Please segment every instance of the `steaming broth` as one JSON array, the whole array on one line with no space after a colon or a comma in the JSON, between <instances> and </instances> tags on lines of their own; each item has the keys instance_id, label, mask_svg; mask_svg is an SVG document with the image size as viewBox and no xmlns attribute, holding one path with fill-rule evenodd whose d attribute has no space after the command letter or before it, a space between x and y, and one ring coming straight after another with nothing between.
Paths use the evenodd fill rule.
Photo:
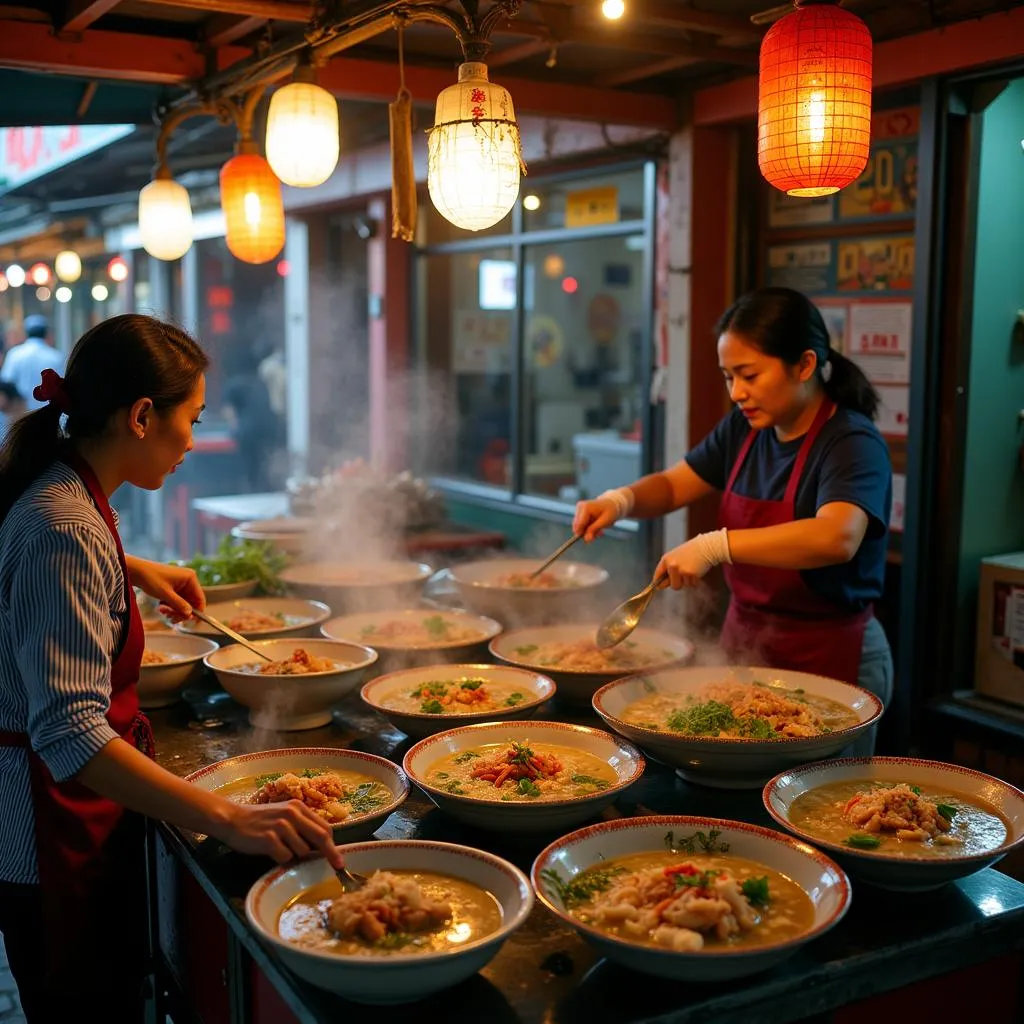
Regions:
<instances>
[{"instance_id":1,"label":"steaming broth","mask_svg":"<svg viewBox=\"0 0 1024 1024\"><path fill-rule=\"evenodd\" d=\"M933 806L948 827L927 838L902 838L900 832L909 835L911 829L898 829L868 820L858 827L857 805L849 806L855 797L861 796L860 803L892 789L894 784L862 779L825 784L798 796L789 807L789 819L794 826L822 840L850 847L856 851L894 857L932 858L937 859L983 854L999 848L1008 838L1008 825L996 809L985 801L956 792L927 786L919 787L921 800ZM934 820L934 815L926 806L922 813L922 821Z\"/></svg>"},{"instance_id":2,"label":"steaming broth","mask_svg":"<svg viewBox=\"0 0 1024 1024\"><path fill-rule=\"evenodd\" d=\"M232 629L244 635L293 628L308 624L312 621L311 617L286 614L270 614L243 609L239 609L233 617L226 620L226 624Z\"/></svg>"},{"instance_id":3,"label":"steaming broth","mask_svg":"<svg viewBox=\"0 0 1024 1024\"><path fill-rule=\"evenodd\" d=\"M497 586L515 589L546 589L575 588L580 586L579 581L560 577L550 572L544 572L534 578L528 571L508 574L500 577L495 581Z\"/></svg>"},{"instance_id":4,"label":"steaming broth","mask_svg":"<svg viewBox=\"0 0 1024 1024\"><path fill-rule=\"evenodd\" d=\"M244 663L233 667L233 670L250 674L271 675L303 675L333 672L347 666L333 660L316 656L298 647L289 658L280 661Z\"/></svg>"},{"instance_id":5,"label":"steaming broth","mask_svg":"<svg viewBox=\"0 0 1024 1024\"><path fill-rule=\"evenodd\" d=\"M681 952L697 952L701 950L749 949L788 941L808 931L814 923L814 907L808 895L790 879L762 863L727 854L696 855L669 850L636 854L608 860L567 882L548 875L548 881L557 890L567 911L583 922L626 941Z\"/></svg>"},{"instance_id":6,"label":"steaming broth","mask_svg":"<svg viewBox=\"0 0 1024 1024\"><path fill-rule=\"evenodd\" d=\"M375 873L367 889L378 883L391 883L383 900L393 905L396 901L395 889L400 893L411 882L418 886L423 898L446 907L449 917L437 923L413 921L429 925L415 930L386 929L382 935L379 920L371 920L371 909L350 903L351 913L330 915L332 906L344 894L340 884L334 877L306 890L281 911L277 930L283 939L317 951L348 956L379 956L433 953L456 949L494 933L502 926L502 907L492 894L470 882L440 873L399 870ZM353 934L344 935L328 927L328 919L342 925ZM398 910L399 922L405 906L419 902L415 892ZM367 899L380 899L378 888L367 893ZM353 893L347 899L358 898L361 893ZM367 936L379 936L375 941Z\"/></svg>"},{"instance_id":7,"label":"steaming broth","mask_svg":"<svg viewBox=\"0 0 1024 1024\"><path fill-rule=\"evenodd\" d=\"M379 702L382 707L401 712L443 715L455 715L491 712L511 708L534 699L534 692L513 682L467 677L441 678L423 683L413 689L395 691L381 698Z\"/></svg>"},{"instance_id":8,"label":"steaming broth","mask_svg":"<svg viewBox=\"0 0 1024 1024\"><path fill-rule=\"evenodd\" d=\"M521 662L535 667L548 668L574 672L619 672L626 673L675 659L672 652L641 647L636 642L626 641L609 650L600 650L592 640L578 640L571 642L551 642L539 645L533 644L524 645L514 648L511 653Z\"/></svg>"},{"instance_id":9,"label":"steaming broth","mask_svg":"<svg viewBox=\"0 0 1024 1024\"><path fill-rule=\"evenodd\" d=\"M418 620L408 618L398 618L364 626L360 632L359 642L371 645L378 644L384 647L406 647L413 648L438 647L485 640L486 634L481 629L464 625L435 613Z\"/></svg>"},{"instance_id":10,"label":"steaming broth","mask_svg":"<svg viewBox=\"0 0 1024 1024\"><path fill-rule=\"evenodd\" d=\"M442 757L430 765L425 774L425 782L454 795L506 802L556 801L595 794L617 783L617 775L610 765L593 754L575 748L541 742L513 742L485 744Z\"/></svg>"},{"instance_id":11,"label":"steaming broth","mask_svg":"<svg viewBox=\"0 0 1024 1024\"><path fill-rule=\"evenodd\" d=\"M756 682L750 685L724 681L719 684L710 684L692 693L658 692L655 682L647 683L655 690L652 694L629 704L621 714L622 720L641 727L674 734L741 740L769 740L816 736L852 727L860 722L857 714L839 702L802 690Z\"/></svg>"}]
</instances>

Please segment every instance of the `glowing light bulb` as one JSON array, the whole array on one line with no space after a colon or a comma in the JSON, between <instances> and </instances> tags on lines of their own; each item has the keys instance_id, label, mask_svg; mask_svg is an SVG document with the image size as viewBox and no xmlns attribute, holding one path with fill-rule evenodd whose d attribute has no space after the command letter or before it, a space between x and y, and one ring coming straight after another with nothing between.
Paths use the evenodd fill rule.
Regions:
<instances>
[{"instance_id":1,"label":"glowing light bulb","mask_svg":"<svg viewBox=\"0 0 1024 1024\"><path fill-rule=\"evenodd\" d=\"M70 301L72 297L72 290L66 286L57 287L54 297L60 303L66 303Z\"/></svg>"},{"instance_id":2,"label":"glowing light bulb","mask_svg":"<svg viewBox=\"0 0 1024 1024\"><path fill-rule=\"evenodd\" d=\"M105 284L98 283L92 286L91 293L93 300L97 302L103 302L107 300L109 296L109 291Z\"/></svg>"},{"instance_id":3,"label":"glowing light bulb","mask_svg":"<svg viewBox=\"0 0 1024 1024\"><path fill-rule=\"evenodd\" d=\"M541 201L540 197L534 194L527 194L523 200L523 206L525 210L532 212L537 211L541 205Z\"/></svg>"},{"instance_id":4,"label":"glowing light bulb","mask_svg":"<svg viewBox=\"0 0 1024 1024\"><path fill-rule=\"evenodd\" d=\"M618 20L622 18L625 12L625 5L624 0L603 0L601 11L604 17L609 20Z\"/></svg>"},{"instance_id":5,"label":"glowing light bulb","mask_svg":"<svg viewBox=\"0 0 1024 1024\"><path fill-rule=\"evenodd\" d=\"M26 275L24 270L19 264L12 264L7 268L6 277L10 286L14 288L19 288L23 286L26 279Z\"/></svg>"}]
</instances>

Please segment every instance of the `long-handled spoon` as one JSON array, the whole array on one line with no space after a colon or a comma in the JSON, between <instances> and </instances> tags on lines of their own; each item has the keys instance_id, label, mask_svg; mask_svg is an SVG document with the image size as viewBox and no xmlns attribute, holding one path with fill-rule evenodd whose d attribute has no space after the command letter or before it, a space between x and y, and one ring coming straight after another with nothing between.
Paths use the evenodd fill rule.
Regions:
<instances>
[{"instance_id":1,"label":"long-handled spoon","mask_svg":"<svg viewBox=\"0 0 1024 1024\"><path fill-rule=\"evenodd\" d=\"M529 574L529 579L533 580L537 578L552 564L574 545L577 541L581 539L581 535L575 533L555 551L540 567Z\"/></svg>"},{"instance_id":2,"label":"long-handled spoon","mask_svg":"<svg viewBox=\"0 0 1024 1024\"><path fill-rule=\"evenodd\" d=\"M236 642L245 647L262 659L271 662L275 660L225 624L202 611L193 608L192 615L214 628Z\"/></svg>"},{"instance_id":3,"label":"long-handled spoon","mask_svg":"<svg viewBox=\"0 0 1024 1024\"><path fill-rule=\"evenodd\" d=\"M662 573L643 589L616 608L606 619L599 628L596 637L597 646L601 649L607 649L615 646L623 641L635 630L661 584L668 578L666 573Z\"/></svg>"}]
</instances>

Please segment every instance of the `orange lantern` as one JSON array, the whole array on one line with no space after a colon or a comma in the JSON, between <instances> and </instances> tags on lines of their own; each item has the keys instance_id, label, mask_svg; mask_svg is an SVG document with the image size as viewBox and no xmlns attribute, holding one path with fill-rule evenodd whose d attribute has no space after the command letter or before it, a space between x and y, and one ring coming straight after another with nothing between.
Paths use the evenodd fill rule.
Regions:
<instances>
[{"instance_id":1,"label":"orange lantern","mask_svg":"<svg viewBox=\"0 0 1024 1024\"><path fill-rule=\"evenodd\" d=\"M265 159L241 144L239 153L225 164L220 172L221 202L225 216L226 242L229 251L239 260L254 264L264 263L276 257L282 250L285 239L285 224L280 182Z\"/></svg>"},{"instance_id":2,"label":"orange lantern","mask_svg":"<svg viewBox=\"0 0 1024 1024\"><path fill-rule=\"evenodd\" d=\"M761 173L772 186L793 196L815 197L834 193L854 181L865 168L869 154L871 122L872 38L862 19L830 2L795 0L796 10L776 22L764 37L760 52L758 130L758 160Z\"/></svg>"}]
</instances>

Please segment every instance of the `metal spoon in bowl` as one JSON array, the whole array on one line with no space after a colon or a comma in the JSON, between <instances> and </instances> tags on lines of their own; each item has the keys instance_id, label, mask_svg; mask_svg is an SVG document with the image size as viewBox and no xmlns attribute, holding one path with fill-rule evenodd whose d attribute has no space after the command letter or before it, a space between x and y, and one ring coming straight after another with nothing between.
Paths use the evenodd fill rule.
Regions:
<instances>
[{"instance_id":1,"label":"metal spoon in bowl","mask_svg":"<svg viewBox=\"0 0 1024 1024\"><path fill-rule=\"evenodd\" d=\"M581 535L575 533L570 539L563 543L547 560L542 563L540 567L529 574L529 578L531 581L536 579L552 564L574 545L577 541L581 539Z\"/></svg>"},{"instance_id":2,"label":"metal spoon in bowl","mask_svg":"<svg viewBox=\"0 0 1024 1024\"><path fill-rule=\"evenodd\" d=\"M348 893L357 891L366 885L370 879L366 876L352 871L344 865L335 869L335 873L345 892Z\"/></svg>"},{"instance_id":3,"label":"metal spoon in bowl","mask_svg":"<svg viewBox=\"0 0 1024 1024\"><path fill-rule=\"evenodd\" d=\"M199 619L236 642L245 647L262 659L271 662L275 660L239 634L223 623L202 611L193 608L192 614L195 618Z\"/></svg>"},{"instance_id":4,"label":"metal spoon in bowl","mask_svg":"<svg viewBox=\"0 0 1024 1024\"><path fill-rule=\"evenodd\" d=\"M599 627L596 637L596 643L599 649L608 649L617 645L627 638L637 627L639 622L660 586L669 577L663 572L642 590L616 608Z\"/></svg>"}]
</instances>

